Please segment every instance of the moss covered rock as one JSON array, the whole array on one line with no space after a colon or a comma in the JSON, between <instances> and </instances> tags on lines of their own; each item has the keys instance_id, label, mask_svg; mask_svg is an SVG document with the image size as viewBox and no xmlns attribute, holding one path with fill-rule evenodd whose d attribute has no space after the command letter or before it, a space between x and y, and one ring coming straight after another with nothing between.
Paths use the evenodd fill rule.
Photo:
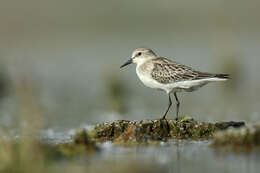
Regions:
<instances>
[{"instance_id":1,"label":"moss covered rock","mask_svg":"<svg viewBox=\"0 0 260 173\"><path fill-rule=\"evenodd\" d=\"M222 131L218 132L214 135L214 140L213 145L214 147L223 149L228 150L242 151L247 150L256 149L256 148L260 149L260 121L256 122L258 123L248 125L238 129L232 128L227 129L226 131Z\"/></svg>"},{"instance_id":2,"label":"moss covered rock","mask_svg":"<svg viewBox=\"0 0 260 173\"><path fill-rule=\"evenodd\" d=\"M245 124L242 122L221 122L215 123L203 122L199 122L188 116L187 116L177 121L175 120L143 120L139 121L119 120L112 122L107 122L99 124L90 132L93 139L100 142L105 141L111 141L120 143L133 142L138 142L136 143L151 141L164 141L175 138L182 139L200 139L211 138L216 131L220 130L225 129L231 126L234 127L239 127Z\"/></svg>"},{"instance_id":3,"label":"moss covered rock","mask_svg":"<svg viewBox=\"0 0 260 173\"><path fill-rule=\"evenodd\" d=\"M99 149L94 141L91 139L90 138L86 130L84 129L80 129L76 134L73 139L73 142L60 144L57 146L59 151L63 154L67 156L72 156L80 154L88 154L97 152Z\"/></svg>"}]
</instances>

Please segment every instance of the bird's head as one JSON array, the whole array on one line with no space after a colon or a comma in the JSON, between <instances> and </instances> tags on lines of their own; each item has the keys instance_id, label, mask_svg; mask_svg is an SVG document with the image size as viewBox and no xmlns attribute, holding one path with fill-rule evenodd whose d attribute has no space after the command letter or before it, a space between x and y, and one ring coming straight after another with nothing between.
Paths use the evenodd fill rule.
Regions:
<instances>
[{"instance_id":1,"label":"bird's head","mask_svg":"<svg viewBox=\"0 0 260 173\"><path fill-rule=\"evenodd\" d=\"M128 65L132 63L141 64L150 59L156 58L157 57L155 53L150 49L146 48L138 48L134 50L131 57L127 62L120 66L120 68L121 68Z\"/></svg>"}]
</instances>

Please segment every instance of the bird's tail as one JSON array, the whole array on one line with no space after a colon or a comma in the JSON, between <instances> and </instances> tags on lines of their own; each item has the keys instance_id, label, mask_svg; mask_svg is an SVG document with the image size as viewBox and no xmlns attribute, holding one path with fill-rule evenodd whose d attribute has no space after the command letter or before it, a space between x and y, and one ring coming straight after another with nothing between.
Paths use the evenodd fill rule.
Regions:
<instances>
[{"instance_id":1,"label":"bird's tail","mask_svg":"<svg viewBox=\"0 0 260 173\"><path fill-rule=\"evenodd\" d=\"M230 75L228 74L216 74L214 77L221 79L230 79Z\"/></svg>"},{"instance_id":2,"label":"bird's tail","mask_svg":"<svg viewBox=\"0 0 260 173\"><path fill-rule=\"evenodd\" d=\"M198 77L197 75L196 79L209 79L207 78L213 79L211 78L217 79L217 81L221 80L219 81L230 79L230 75L228 74L217 74L202 72L196 72L198 73Z\"/></svg>"}]
</instances>

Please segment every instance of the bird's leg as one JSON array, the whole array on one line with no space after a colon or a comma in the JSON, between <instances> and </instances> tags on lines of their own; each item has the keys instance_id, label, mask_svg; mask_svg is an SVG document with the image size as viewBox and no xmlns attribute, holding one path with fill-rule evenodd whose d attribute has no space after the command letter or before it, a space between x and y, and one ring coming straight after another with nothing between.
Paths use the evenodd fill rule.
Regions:
<instances>
[{"instance_id":1,"label":"bird's leg","mask_svg":"<svg viewBox=\"0 0 260 173\"><path fill-rule=\"evenodd\" d=\"M168 112L172 104L171 97L170 96L170 92L168 95L169 98L168 107L165 113L164 112L164 116L160 119L164 120L165 119Z\"/></svg>"},{"instance_id":2,"label":"bird's leg","mask_svg":"<svg viewBox=\"0 0 260 173\"><path fill-rule=\"evenodd\" d=\"M177 96L176 92L174 92L174 95L177 103L176 106L176 119L178 120L179 109L180 103Z\"/></svg>"}]
</instances>

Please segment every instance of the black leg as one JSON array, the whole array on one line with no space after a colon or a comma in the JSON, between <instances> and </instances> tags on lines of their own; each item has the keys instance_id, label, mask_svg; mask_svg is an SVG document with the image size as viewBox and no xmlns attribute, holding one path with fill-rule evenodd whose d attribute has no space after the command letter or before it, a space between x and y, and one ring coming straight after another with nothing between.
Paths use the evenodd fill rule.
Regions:
<instances>
[{"instance_id":1,"label":"black leg","mask_svg":"<svg viewBox=\"0 0 260 173\"><path fill-rule=\"evenodd\" d=\"M167 95L169 96L169 100L168 107L165 113L164 112L164 117L163 115L162 119L165 119L168 112L172 104L171 97L170 98L170 93Z\"/></svg>"},{"instance_id":2,"label":"black leg","mask_svg":"<svg viewBox=\"0 0 260 173\"><path fill-rule=\"evenodd\" d=\"M176 92L174 92L174 95L177 103L176 106L176 119L178 120L179 109L180 103L177 96Z\"/></svg>"}]
</instances>

